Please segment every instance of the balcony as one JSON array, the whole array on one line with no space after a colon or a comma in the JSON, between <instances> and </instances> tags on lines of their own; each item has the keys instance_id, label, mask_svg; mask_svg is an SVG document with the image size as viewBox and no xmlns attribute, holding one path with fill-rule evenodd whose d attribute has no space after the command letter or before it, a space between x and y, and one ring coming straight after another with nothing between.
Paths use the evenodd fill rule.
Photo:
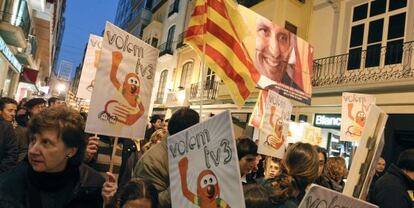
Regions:
<instances>
[{"instance_id":1,"label":"balcony","mask_svg":"<svg viewBox=\"0 0 414 208\"><path fill-rule=\"evenodd\" d=\"M172 18L171 19L175 17L177 15L179 8L179 2L180 2L179 0L175 0L174 3L169 6L168 14L168 18Z\"/></svg>"},{"instance_id":2,"label":"balcony","mask_svg":"<svg viewBox=\"0 0 414 208\"><path fill-rule=\"evenodd\" d=\"M155 12L156 11L165 3L169 1L167 0L153 0L152 4L152 8L151 10L154 14Z\"/></svg>"},{"instance_id":3,"label":"balcony","mask_svg":"<svg viewBox=\"0 0 414 208\"><path fill-rule=\"evenodd\" d=\"M186 31L182 32L181 34L179 34L177 42L177 46L175 47L178 49L186 46L188 45L184 43L184 39L185 37Z\"/></svg>"},{"instance_id":4,"label":"balcony","mask_svg":"<svg viewBox=\"0 0 414 208\"><path fill-rule=\"evenodd\" d=\"M173 43L175 42L165 42L158 47L159 51L159 60L160 62L164 62L172 58L173 52L172 47L173 49Z\"/></svg>"},{"instance_id":5,"label":"balcony","mask_svg":"<svg viewBox=\"0 0 414 208\"><path fill-rule=\"evenodd\" d=\"M203 84L199 83L191 84L190 91L189 101L193 103L197 102L201 100L202 99L205 104L210 104L214 103L217 97L218 90L220 83L221 82L215 81L211 82L203 82Z\"/></svg>"},{"instance_id":6,"label":"balcony","mask_svg":"<svg viewBox=\"0 0 414 208\"><path fill-rule=\"evenodd\" d=\"M16 58L18 59L21 64L28 65L33 65L34 63L35 56L37 51L37 45L38 45L36 36L29 36L28 45L23 51L16 54Z\"/></svg>"},{"instance_id":7,"label":"balcony","mask_svg":"<svg viewBox=\"0 0 414 208\"><path fill-rule=\"evenodd\" d=\"M348 54L345 54L314 60L312 82L314 88L313 93L321 93L340 92L348 90L372 90L396 88L406 89L407 87L412 86L414 79L414 41L403 43L394 43L384 47L370 48L367 50L352 51Z\"/></svg>"},{"instance_id":8,"label":"balcony","mask_svg":"<svg viewBox=\"0 0 414 208\"><path fill-rule=\"evenodd\" d=\"M27 3L24 1L21 2L19 7L17 11L13 12L13 6L11 5L18 3L17 1L11 1L9 7L2 11L0 11L0 19L1 17L0 26L0 34L8 45L11 45L20 48L27 48L27 42L26 40L28 36L31 25L31 22L28 10Z\"/></svg>"}]
</instances>

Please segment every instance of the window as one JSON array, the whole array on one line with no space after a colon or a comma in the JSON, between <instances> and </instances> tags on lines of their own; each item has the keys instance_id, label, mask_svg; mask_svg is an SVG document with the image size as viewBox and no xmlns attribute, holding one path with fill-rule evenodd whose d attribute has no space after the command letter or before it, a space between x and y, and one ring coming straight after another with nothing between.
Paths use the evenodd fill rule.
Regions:
<instances>
[{"instance_id":1,"label":"window","mask_svg":"<svg viewBox=\"0 0 414 208\"><path fill-rule=\"evenodd\" d=\"M167 50L171 50L172 46L171 48L174 39L175 27L175 25L173 25L173 26L169 28L167 38L167 44L166 48Z\"/></svg>"},{"instance_id":2,"label":"window","mask_svg":"<svg viewBox=\"0 0 414 208\"><path fill-rule=\"evenodd\" d=\"M154 37L153 37L151 41L151 46L155 47L156 49L158 44L158 39Z\"/></svg>"},{"instance_id":3,"label":"window","mask_svg":"<svg viewBox=\"0 0 414 208\"><path fill-rule=\"evenodd\" d=\"M377 66L401 63L402 59L402 49L404 40L407 4L405 0L372 0L361 5L356 5L353 9L350 37L349 44L348 70L354 69L375 67Z\"/></svg>"},{"instance_id":4,"label":"window","mask_svg":"<svg viewBox=\"0 0 414 208\"><path fill-rule=\"evenodd\" d=\"M285 28L292 33L296 35L297 33L297 27L293 24L287 21L285 23Z\"/></svg>"},{"instance_id":5,"label":"window","mask_svg":"<svg viewBox=\"0 0 414 208\"><path fill-rule=\"evenodd\" d=\"M215 80L215 72L209 68L208 69L206 77L205 89L212 89L214 88Z\"/></svg>"},{"instance_id":6,"label":"window","mask_svg":"<svg viewBox=\"0 0 414 208\"><path fill-rule=\"evenodd\" d=\"M157 93L157 96L156 103L161 104L164 98L166 84L168 72L168 70L165 70L161 72L160 76L159 85Z\"/></svg>"},{"instance_id":7,"label":"window","mask_svg":"<svg viewBox=\"0 0 414 208\"><path fill-rule=\"evenodd\" d=\"M183 65L182 70L182 72L180 82L180 87L184 88L184 89L189 87L190 85L192 72L193 66L193 62L191 61Z\"/></svg>"}]
</instances>

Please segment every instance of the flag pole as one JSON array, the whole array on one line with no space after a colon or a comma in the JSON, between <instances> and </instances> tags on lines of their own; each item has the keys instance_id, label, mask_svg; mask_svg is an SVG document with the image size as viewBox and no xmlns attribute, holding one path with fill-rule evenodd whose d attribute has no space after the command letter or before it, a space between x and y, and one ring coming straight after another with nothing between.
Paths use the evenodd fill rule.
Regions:
<instances>
[{"instance_id":1,"label":"flag pole","mask_svg":"<svg viewBox=\"0 0 414 208\"><path fill-rule=\"evenodd\" d=\"M204 3L205 12L204 16L203 33L202 37L203 43L203 52L201 58L201 69L199 77L199 82L201 87L200 98L200 106L199 110L200 118L202 119L203 102L204 92L204 86L203 81L204 83L205 62L205 56L206 44L205 39L206 27L208 10L207 5L207 1L209 0L205 0Z\"/></svg>"}]
</instances>

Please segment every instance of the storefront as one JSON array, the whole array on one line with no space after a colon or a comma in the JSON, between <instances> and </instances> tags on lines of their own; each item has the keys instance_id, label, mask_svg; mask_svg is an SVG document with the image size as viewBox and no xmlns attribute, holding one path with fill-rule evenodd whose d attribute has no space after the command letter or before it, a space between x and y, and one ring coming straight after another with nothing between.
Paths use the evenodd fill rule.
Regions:
<instances>
[{"instance_id":1,"label":"storefront","mask_svg":"<svg viewBox=\"0 0 414 208\"><path fill-rule=\"evenodd\" d=\"M328 152L328 157L341 156L345 158L348 168L351 161L352 155L354 147L353 143L351 142L340 141L341 114L330 114L314 113L313 126L321 128L322 132L321 136L322 138L322 147L326 148Z\"/></svg>"},{"instance_id":2,"label":"storefront","mask_svg":"<svg viewBox=\"0 0 414 208\"><path fill-rule=\"evenodd\" d=\"M21 65L16 58L2 38L0 36L0 90L0 96L3 97L3 96L14 97L17 87L19 78L19 74L20 74L22 70L22 66Z\"/></svg>"}]
</instances>

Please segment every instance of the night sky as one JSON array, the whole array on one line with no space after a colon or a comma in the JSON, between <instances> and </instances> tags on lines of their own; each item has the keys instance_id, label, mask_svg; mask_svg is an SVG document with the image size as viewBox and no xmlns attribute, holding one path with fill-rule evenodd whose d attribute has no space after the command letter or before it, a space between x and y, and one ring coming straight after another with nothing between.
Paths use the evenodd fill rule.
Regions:
<instances>
[{"instance_id":1,"label":"night sky","mask_svg":"<svg viewBox=\"0 0 414 208\"><path fill-rule=\"evenodd\" d=\"M94 34L99 35L103 32L106 21L114 22L118 1L119 0L66 0L66 10L64 14L65 20L65 28L57 66L56 73L58 70L62 59L63 60L68 61L72 63L72 76L73 78L76 67L82 62L83 54L86 45L90 34Z\"/></svg>"}]
</instances>

